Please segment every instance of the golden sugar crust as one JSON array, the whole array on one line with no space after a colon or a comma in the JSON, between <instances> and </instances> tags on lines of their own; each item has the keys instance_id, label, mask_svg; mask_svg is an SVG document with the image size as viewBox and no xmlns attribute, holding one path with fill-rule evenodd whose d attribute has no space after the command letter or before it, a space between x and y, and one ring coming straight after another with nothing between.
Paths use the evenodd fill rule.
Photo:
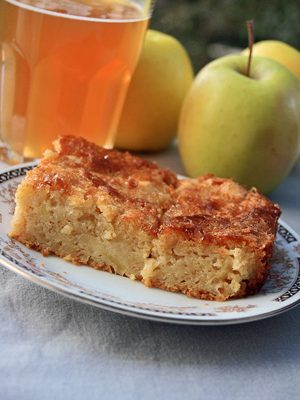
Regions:
<instances>
[{"instance_id":1,"label":"golden sugar crust","mask_svg":"<svg viewBox=\"0 0 300 400\"><path fill-rule=\"evenodd\" d=\"M175 192L175 202L164 215L160 229L160 233L165 234L175 232L187 239L208 244L214 244L227 247L235 247L246 246L256 251L264 247L270 253L274 242L278 219L280 215L280 208L254 189L249 191L230 179L217 178L211 175L206 175L193 180L182 180Z\"/></svg>"},{"instance_id":2,"label":"golden sugar crust","mask_svg":"<svg viewBox=\"0 0 300 400\"><path fill-rule=\"evenodd\" d=\"M64 136L57 139L54 143L54 151L47 151L36 169L27 174L26 183L37 190L58 191L64 195L82 198L94 198L94 202L101 201L107 203L114 204L127 220L142 227L150 233L155 234L159 225L159 220L165 210L169 207L171 199L171 193L177 185L176 175L169 170L160 168L154 163L129 154L113 150L101 148L79 137Z\"/></svg>"}]
</instances>

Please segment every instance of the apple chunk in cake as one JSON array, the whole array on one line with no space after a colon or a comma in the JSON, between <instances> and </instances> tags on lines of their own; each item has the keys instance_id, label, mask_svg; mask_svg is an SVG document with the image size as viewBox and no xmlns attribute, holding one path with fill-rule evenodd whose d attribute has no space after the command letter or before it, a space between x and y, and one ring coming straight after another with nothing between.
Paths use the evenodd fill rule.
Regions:
<instances>
[{"instance_id":1,"label":"apple chunk in cake","mask_svg":"<svg viewBox=\"0 0 300 400\"><path fill-rule=\"evenodd\" d=\"M11 236L28 246L37 249L45 255L54 254L75 263L86 264L93 267L143 281L144 285L182 293L198 298L218 300L240 297L256 292L262 284L268 271L280 209L254 190L248 191L232 181L208 176L193 180L187 179L180 182L172 172L160 168L152 163L126 153L102 149L80 138L66 136L58 139L54 144L54 151L48 151L38 167L28 173L16 192L16 210L13 218Z\"/></svg>"}]
</instances>

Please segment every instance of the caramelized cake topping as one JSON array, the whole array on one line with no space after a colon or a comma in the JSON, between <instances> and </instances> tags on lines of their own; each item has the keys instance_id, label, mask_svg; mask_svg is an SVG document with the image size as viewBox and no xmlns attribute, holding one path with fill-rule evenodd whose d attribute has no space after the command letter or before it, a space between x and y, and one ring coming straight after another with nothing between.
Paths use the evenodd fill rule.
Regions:
<instances>
[{"instance_id":1,"label":"caramelized cake topping","mask_svg":"<svg viewBox=\"0 0 300 400\"><path fill-rule=\"evenodd\" d=\"M184 180L176 191L176 201L164 215L160 232L175 230L190 239L226 246L239 245L244 244L256 249L266 245L265 240L272 242L277 220L280 214L280 208L265 197L259 194L255 189L248 191L233 181L226 179L217 178L211 175L207 175L194 180Z\"/></svg>"}]
</instances>

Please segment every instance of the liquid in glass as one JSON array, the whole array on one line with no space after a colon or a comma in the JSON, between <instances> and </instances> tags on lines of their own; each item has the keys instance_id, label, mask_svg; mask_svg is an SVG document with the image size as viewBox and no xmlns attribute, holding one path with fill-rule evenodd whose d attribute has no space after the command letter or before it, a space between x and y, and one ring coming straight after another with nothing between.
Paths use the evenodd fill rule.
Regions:
<instances>
[{"instance_id":1,"label":"liquid in glass","mask_svg":"<svg viewBox=\"0 0 300 400\"><path fill-rule=\"evenodd\" d=\"M13 0L0 0L0 39L1 43L0 98L0 139L2 143L2 153L12 161L18 162L39 157L58 135L67 134L82 136L102 146L112 147L116 130L129 82L137 62L148 20L148 16L134 2L127 0L91 0L80 2L73 0L32 0L21 3Z\"/></svg>"}]
</instances>

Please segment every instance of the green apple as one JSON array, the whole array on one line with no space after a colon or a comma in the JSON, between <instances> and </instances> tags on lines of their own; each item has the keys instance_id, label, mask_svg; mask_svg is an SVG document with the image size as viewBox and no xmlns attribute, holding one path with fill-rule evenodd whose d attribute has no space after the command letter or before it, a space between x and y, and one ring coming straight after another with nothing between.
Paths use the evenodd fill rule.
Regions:
<instances>
[{"instance_id":1,"label":"green apple","mask_svg":"<svg viewBox=\"0 0 300 400\"><path fill-rule=\"evenodd\" d=\"M278 62L283 65L287 68L300 80L300 52L295 48L283 42L274 40L266 40L255 43L253 47L253 56L260 56L270 58ZM242 54L249 55L249 49L245 49Z\"/></svg>"},{"instance_id":2,"label":"green apple","mask_svg":"<svg viewBox=\"0 0 300 400\"><path fill-rule=\"evenodd\" d=\"M179 149L187 174L194 177L206 173L212 173L221 177L232 178L248 187L256 186L263 194L272 191L287 175L295 163L300 152L300 83L292 73L274 60L258 57L252 59L250 77L244 75L248 58L243 55L231 55L215 60L202 69L197 76L184 101L179 122Z\"/></svg>"},{"instance_id":3,"label":"green apple","mask_svg":"<svg viewBox=\"0 0 300 400\"><path fill-rule=\"evenodd\" d=\"M167 147L176 135L180 110L185 96L193 81L194 76L190 58L186 51L179 41L172 36L157 31L147 30L144 44L139 61L129 86L116 136L115 147L135 151L158 151Z\"/></svg>"}]
</instances>

